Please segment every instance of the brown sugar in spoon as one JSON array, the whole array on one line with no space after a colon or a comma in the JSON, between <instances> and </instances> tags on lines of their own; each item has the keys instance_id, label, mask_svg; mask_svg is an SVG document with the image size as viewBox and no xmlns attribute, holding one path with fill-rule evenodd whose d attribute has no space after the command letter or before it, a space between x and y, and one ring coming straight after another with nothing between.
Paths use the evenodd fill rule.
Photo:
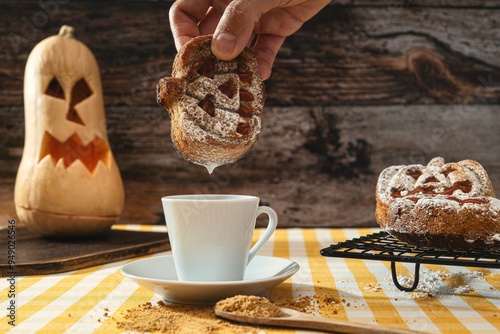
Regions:
<instances>
[{"instance_id":1,"label":"brown sugar in spoon","mask_svg":"<svg viewBox=\"0 0 500 334\"><path fill-rule=\"evenodd\" d=\"M424 333L422 332L399 328L377 325L353 322L315 316L287 308L279 308L282 314L278 317L264 317L243 315L230 312L226 312L219 309L215 306L215 314L220 317L230 320L240 322L263 325L278 326L320 330L341 333L352 333L357 334L359 333L396 334Z\"/></svg>"}]
</instances>

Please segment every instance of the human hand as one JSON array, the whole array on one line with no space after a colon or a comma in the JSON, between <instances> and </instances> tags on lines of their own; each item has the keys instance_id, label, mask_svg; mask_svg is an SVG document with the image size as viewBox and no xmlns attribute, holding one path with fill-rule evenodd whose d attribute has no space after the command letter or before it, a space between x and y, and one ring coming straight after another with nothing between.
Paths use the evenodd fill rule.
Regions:
<instances>
[{"instance_id":1,"label":"human hand","mask_svg":"<svg viewBox=\"0 0 500 334\"><path fill-rule=\"evenodd\" d=\"M169 13L170 23L176 46L178 50L189 40L199 35L214 34L212 42L212 51L216 57L222 60L233 60L246 46L250 46L257 34L257 38L252 49L259 65L259 73L264 80L270 77L273 63L278 52L286 37L292 34L330 2L330 0L177 0L172 6Z\"/></svg>"}]
</instances>

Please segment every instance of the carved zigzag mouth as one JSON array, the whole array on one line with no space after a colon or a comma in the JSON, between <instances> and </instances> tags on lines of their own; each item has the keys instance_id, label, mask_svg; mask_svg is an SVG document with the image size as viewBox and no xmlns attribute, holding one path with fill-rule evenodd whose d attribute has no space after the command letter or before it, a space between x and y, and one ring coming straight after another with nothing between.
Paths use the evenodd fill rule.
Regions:
<instances>
[{"instance_id":1,"label":"carved zigzag mouth","mask_svg":"<svg viewBox=\"0 0 500 334\"><path fill-rule=\"evenodd\" d=\"M44 137L42 143L41 152L39 162L46 156L50 154L54 167L62 158L64 167L67 168L76 160L80 160L87 169L93 174L99 161L102 161L109 169L110 152L109 147L105 141L98 137L96 137L86 145L83 144L79 136L75 133L65 141L61 142L52 136L49 132L45 131Z\"/></svg>"}]
</instances>

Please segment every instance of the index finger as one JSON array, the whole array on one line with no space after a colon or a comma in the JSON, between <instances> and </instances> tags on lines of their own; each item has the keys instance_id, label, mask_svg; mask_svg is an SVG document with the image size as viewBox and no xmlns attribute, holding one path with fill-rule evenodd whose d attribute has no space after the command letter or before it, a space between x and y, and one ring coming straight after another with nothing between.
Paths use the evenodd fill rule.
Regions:
<instances>
[{"instance_id":1,"label":"index finger","mask_svg":"<svg viewBox=\"0 0 500 334\"><path fill-rule=\"evenodd\" d=\"M176 47L178 50L187 42L193 38L201 35L198 24L201 20L202 21L211 6L211 0L177 0L172 5L169 12L169 18L171 30L173 35Z\"/></svg>"}]
</instances>

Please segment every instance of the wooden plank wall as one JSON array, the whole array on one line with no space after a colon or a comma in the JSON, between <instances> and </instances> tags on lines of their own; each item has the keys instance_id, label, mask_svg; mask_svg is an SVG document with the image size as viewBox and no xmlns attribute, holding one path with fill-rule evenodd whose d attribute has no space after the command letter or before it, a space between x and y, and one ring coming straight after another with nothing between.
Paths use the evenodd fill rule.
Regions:
<instances>
[{"instance_id":1,"label":"wooden plank wall","mask_svg":"<svg viewBox=\"0 0 500 334\"><path fill-rule=\"evenodd\" d=\"M0 139L0 219L15 217L12 196L15 175L22 153L24 126L22 90L24 66L29 52L38 41L57 32L62 23L76 27L76 36L91 48L97 58L101 71L111 146L121 170L126 189L126 208L121 222L154 224L162 221L161 196L182 193L241 193L259 195L263 203L277 209L281 227L374 226L375 188L377 177L383 168L393 164L424 163L436 156L442 156L451 162L467 158L479 160L488 171L496 189L500 189L500 14L498 1L446 0L391 1L387 0L334 1L286 41L277 58L271 78L266 81L267 97L260 138L247 156L235 164L218 168L211 176L204 169L181 160L171 146L169 116L155 103L155 85L161 77L169 75L175 51L168 23L169 1L80 1L58 0L25 1L10 0L0 3Z\"/></svg>"}]
</instances>

